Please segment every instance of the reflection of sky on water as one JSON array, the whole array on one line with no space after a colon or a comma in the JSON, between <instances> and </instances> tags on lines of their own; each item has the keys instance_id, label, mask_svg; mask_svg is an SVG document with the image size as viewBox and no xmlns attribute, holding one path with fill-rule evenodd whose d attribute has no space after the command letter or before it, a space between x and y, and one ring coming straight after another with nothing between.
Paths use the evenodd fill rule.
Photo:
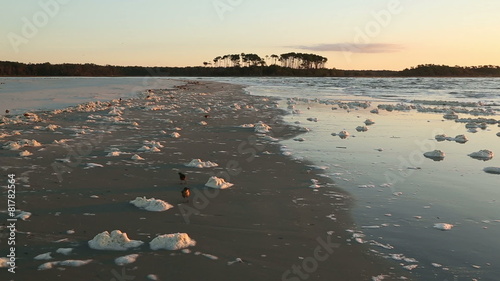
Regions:
<instances>
[{"instance_id":1,"label":"reflection of sky on water","mask_svg":"<svg viewBox=\"0 0 500 281\"><path fill-rule=\"evenodd\" d=\"M490 166L500 167L500 156L495 157L489 161L482 161L471 158L467 155L486 148L500 154L500 138L495 135L500 129L495 124L473 134L468 132L464 124L442 119L442 114L409 112L392 112L382 111L378 114L369 113L370 109L351 110L348 114L344 109L332 110L331 106L309 103L295 105L303 114L287 116L286 120L292 122L300 121L302 126L310 128L310 132L300 136L306 140L300 143L292 140L284 142L298 156L313 160L316 164L331 166L325 173L331 176L338 186L350 192L355 198L354 216L358 225L380 225L387 223L387 227L363 230L373 239L385 244L389 243L397 248L389 253L401 253L418 259L421 266L436 262L457 269L467 262L478 264L496 261L500 246L495 239L500 235L500 216L500 176L485 173L482 168ZM453 137L464 133L470 140L465 144L449 141L437 142L434 138L438 133ZM446 155L442 162L424 158L423 153L437 149L444 151ZM433 229L433 224L442 222L456 225L449 233ZM368 132L357 132L355 128L363 124L368 117L376 122L368 127ZM347 139L331 136L333 132L337 133L346 129L351 135ZM500 274L490 267L489 275ZM318 118L318 122L309 122L306 118ZM374 185L376 188L359 188L364 185ZM380 186L392 182L390 188ZM419 220L414 216L423 216Z\"/></svg>"}]
</instances>

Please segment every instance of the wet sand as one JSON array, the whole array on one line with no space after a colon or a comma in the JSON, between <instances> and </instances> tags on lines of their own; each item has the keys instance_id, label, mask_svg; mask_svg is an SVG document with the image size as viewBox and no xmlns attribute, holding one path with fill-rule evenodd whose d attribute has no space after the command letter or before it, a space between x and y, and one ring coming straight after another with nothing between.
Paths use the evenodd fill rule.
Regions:
<instances>
[{"instance_id":1,"label":"wet sand","mask_svg":"<svg viewBox=\"0 0 500 281\"><path fill-rule=\"evenodd\" d=\"M1 268L0 280L146 280L150 273L162 280L372 280L373 276L387 275L384 280L395 280L403 274L390 262L372 254L366 245L355 242L351 232L345 231L354 227L349 212L351 198L328 180L317 175L322 172L283 155L279 145L270 138L289 139L299 135L300 128L283 124L281 109L277 109L273 99L246 95L240 86L219 83L203 82L172 89L155 90L137 99L111 102L112 106L103 103L96 112L36 113L43 121L18 124L4 124L0 129L8 135L17 130L21 134L4 137L1 142L34 139L41 143L42 147L24 147L19 150L1 149L2 177L6 184L8 174L15 174L18 180L16 204L18 209L33 213L27 220L17 222L16 244L17 266L15 275ZM100 232L116 230L125 231L130 239L145 241L141 247L125 251L102 251L90 249L87 242ZM186 233L198 243L187 251L150 250L149 242L159 234ZM164 212L149 212L135 207L128 202L140 196L164 200L175 207ZM36 270L44 262L89 259L93 261L80 267L57 266L47 270ZM235 185L225 190L210 189L203 186L213 174ZM185 163L197 158L218 163L218 167L205 169L186 167ZM178 175L179 170L188 175L187 184L193 193L188 203L181 196L182 185ZM272 127L268 134L256 134L253 128L238 127L244 124L255 124L260 120ZM164 147L158 152L139 152L145 141L159 141ZM136 262L123 266L116 265L113 259L129 254L139 254ZM2 231L2 257L6 247L7 213L1 213ZM52 251L52 260L34 260L35 256ZM61 126L54 131L36 130L35 126L45 127L50 124ZM122 111L119 120L107 114L116 107ZM56 253L57 248L74 248L70 255ZM311 179L318 179L321 188L313 190ZM122 153L118 156L107 157L114 147ZM6 190L3 186L2 206L7 206ZM20 157L18 153L24 150L31 152L32 156ZM69 139L65 144L54 144L54 140ZM134 154L140 155L145 160L130 160ZM88 163L100 164L104 167L88 168ZM170 137L173 132L179 132L180 138ZM62 163L56 159L70 159Z\"/></svg>"}]
</instances>

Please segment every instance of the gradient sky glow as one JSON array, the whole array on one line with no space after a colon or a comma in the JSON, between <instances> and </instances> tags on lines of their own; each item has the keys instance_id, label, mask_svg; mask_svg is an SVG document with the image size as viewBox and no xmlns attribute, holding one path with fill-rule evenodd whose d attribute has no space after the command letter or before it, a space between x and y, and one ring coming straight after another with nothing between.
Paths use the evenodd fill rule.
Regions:
<instances>
[{"instance_id":1,"label":"gradient sky glow","mask_svg":"<svg viewBox=\"0 0 500 281\"><path fill-rule=\"evenodd\" d=\"M319 54L329 59L327 67L345 69L385 69L398 70L426 63L469 66L476 65L500 65L500 16L500 1L496 0L330 0L187 0L183 1L161 0L40 0L7 1L0 2L0 60L27 62L78 63L154 66L197 66L217 56L232 53L256 53L262 56L295 51Z\"/></svg>"}]
</instances>

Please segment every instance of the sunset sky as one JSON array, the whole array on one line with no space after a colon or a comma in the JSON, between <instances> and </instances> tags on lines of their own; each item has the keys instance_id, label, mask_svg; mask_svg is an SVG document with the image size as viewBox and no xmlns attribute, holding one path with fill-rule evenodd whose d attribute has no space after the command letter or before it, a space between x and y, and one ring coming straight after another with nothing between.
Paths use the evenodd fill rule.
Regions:
<instances>
[{"instance_id":1,"label":"sunset sky","mask_svg":"<svg viewBox=\"0 0 500 281\"><path fill-rule=\"evenodd\" d=\"M267 1L261 0L189 0L183 1L161 0L36 0L2 1L0 5L0 36L0 60L38 63L42 62L61 63L88 63L122 65L161 66L197 66L220 55L235 53L255 53L261 56L291 52L314 53L328 58L327 68L354 69L385 69L398 70L426 63L468 66L477 65L500 65L500 39L498 32L500 25L500 1L496 0L362 0L286 0Z\"/></svg>"}]
</instances>

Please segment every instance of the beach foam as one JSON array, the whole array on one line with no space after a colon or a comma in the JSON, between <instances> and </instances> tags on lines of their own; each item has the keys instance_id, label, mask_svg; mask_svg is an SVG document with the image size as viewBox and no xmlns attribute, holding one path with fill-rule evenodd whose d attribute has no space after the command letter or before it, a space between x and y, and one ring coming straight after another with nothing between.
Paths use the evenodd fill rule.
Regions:
<instances>
[{"instance_id":1,"label":"beach foam","mask_svg":"<svg viewBox=\"0 0 500 281\"><path fill-rule=\"evenodd\" d=\"M132 156L131 159L134 160L143 160L145 159L140 156L136 154Z\"/></svg>"},{"instance_id":2,"label":"beach foam","mask_svg":"<svg viewBox=\"0 0 500 281\"><path fill-rule=\"evenodd\" d=\"M19 156L23 157L27 157L32 155L34 154L26 150L25 150L21 152L20 151Z\"/></svg>"},{"instance_id":3,"label":"beach foam","mask_svg":"<svg viewBox=\"0 0 500 281\"><path fill-rule=\"evenodd\" d=\"M39 147L43 145L36 140L32 139L33 140L25 139L21 139L23 140L15 141L10 141L4 144L3 149L10 150L18 150L23 147Z\"/></svg>"},{"instance_id":4,"label":"beach foam","mask_svg":"<svg viewBox=\"0 0 500 281\"><path fill-rule=\"evenodd\" d=\"M265 122L259 121L258 123L254 124L254 126L255 132L260 133L266 133L270 132L271 128L271 127L264 123Z\"/></svg>"},{"instance_id":5,"label":"beach foam","mask_svg":"<svg viewBox=\"0 0 500 281\"><path fill-rule=\"evenodd\" d=\"M169 135L169 136L173 138L180 138L180 134L176 132L174 132Z\"/></svg>"},{"instance_id":6,"label":"beach foam","mask_svg":"<svg viewBox=\"0 0 500 281\"><path fill-rule=\"evenodd\" d=\"M368 131L368 127L364 126L358 126L357 128L356 126L356 131L360 132L364 132Z\"/></svg>"},{"instance_id":7,"label":"beach foam","mask_svg":"<svg viewBox=\"0 0 500 281\"><path fill-rule=\"evenodd\" d=\"M174 207L165 201L153 198L147 199L144 197L137 197L137 198L129 202L139 208L144 209L148 211L152 211L157 212L165 211Z\"/></svg>"},{"instance_id":8,"label":"beach foam","mask_svg":"<svg viewBox=\"0 0 500 281\"><path fill-rule=\"evenodd\" d=\"M6 264L9 262L9 259L4 257L0 257L0 268L6 268L10 265Z\"/></svg>"},{"instance_id":9,"label":"beach foam","mask_svg":"<svg viewBox=\"0 0 500 281\"><path fill-rule=\"evenodd\" d=\"M500 174L500 167L487 167L483 169L484 172L492 174Z\"/></svg>"},{"instance_id":10,"label":"beach foam","mask_svg":"<svg viewBox=\"0 0 500 281\"><path fill-rule=\"evenodd\" d=\"M489 160L493 158L494 154L492 151L488 150L479 150L481 151L471 153L467 155L470 156L472 158L480 160Z\"/></svg>"},{"instance_id":11,"label":"beach foam","mask_svg":"<svg viewBox=\"0 0 500 281\"><path fill-rule=\"evenodd\" d=\"M196 246L196 241L192 239L185 233L176 233L172 234L167 234L158 236L150 242L150 248L153 250L158 250L162 249L169 250L178 250L186 248L192 246Z\"/></svg>"},{"instance_id":12,"label":"beach foam","mask_svg":"<svg viewBox=\"0 0 500 281\"><path fill-rule=\"evenodd\" d=\"M111 234L107 231L97 234L92 240L88 241L89 247L96 250L114 250L123 251L131 248L135 248L141 246L144 242L136 240L130 240L127 235L119 230L115 230L111 232Z\"/></svg>"},{"instance_id":13,"label":"beach foam","mask_svg":"<svg viewBox=\"0 0 500 281\"><path fill-rule=\"evenodd\" d=\"M47 260L54 259L51 256L51 252L47 252L49 253L40 254L34 257L35 260Z\"/></svg>"},{"instance_id":14,"label":"beach foam","mask_svg":"<svg viewBox=\"0 0 500 281\"><path fill-rule=\"evenodd\" d=\"M218 189L226 189L233 186L234 184L226 182L225 181L224 179L213 176L209 178L209 179L205 185L205 186Z\"/></svg>"},{"instance_id":15,"label":"beach foam","mask_svg":"<svg viewBox=\"0 0 500 281\"><path fill-rule=\"evenodd\" d=\"M51 269L55 266L62 266L75 267L79 267L87 264L93 261L94 260L88 259L90 260L68 260L62 261L48 262L43 264L38 267L38 270L44 270Z\"/></svg>"},{"instance_id":16,"label":"beach foam","mask_svg":"<svg viewBox=\"0 0 500 281\"><path fill-rule=\"evenodd\" d=\"M57 253L65 255L69 255L73 250L73 248L59 248L56 250L56 254Z\"/></svg>"},{"instance_id":17,"label":"beach foam","mask_svg":"<svg viewBox=\"0 0 500 281\"><path fill-rule=\"evenodd\" d=\"M189 163L185 164L185 166L189 167L204 168L208 168L217 167L220 166L216 163L209 161L203 162L202 160L198 159L194 159Z\"/></svg>"},{"instance_id":18,"label":"beach foam","mask_svg":"<svg viewBox=\"0 0 500 281\"><path fill-rule=\"evenodd\" d=\"M425 152L424 155L426 157L432 159L436 161L439 161L444 159L445 157L445 153L443 151L439 150L433 150L435 151Z\"/></svg>"},{"instance_id":19,"label":"beach foam","mask_svg":"<svg viewBox=\"0 0 500 281\"><path fill-rule=\"evenodd\" d=\"M16 210L16 214L18 214L14 217L16 218L24 220L22 221L26 220L31 217L32 213L31 212L27 212L18 210Z\"/></svg>"},{"instance_id":20,"label":"beach foam","mask_svg":"<svg viewBox=\"0 0 500 281\"><path fill-rule=\"evenodd\" d=\"M340 132L339 131L338 136L343 139L347 138L350 134L350 133L344 130Z\"/></svg>"},{"instance_id":21,"label":"beach foam","mask_svg":"<svg viewBox=\"0 0 500 281\"><path fill-rule=\"evenodd\" d=\"M371 119L367 119L364 121L365 125L369 126L367 125L372 125L376 123Z\"/></svg>"},{"instance_id":22,"label":"beach foam","mask_svg":"<svg viewBox=\"0 0 500 281\"><path fill-rule=\"evenodd\" d=\"M130 264L135 262L136 260L139 256L138 254L131 254L129 255L128 255L116 258L115 260L115 264L119 265L117 266L122 266Z\"/></svg>"},{"instance_id":23,"label":"beach foam","mask_svg":"<svg viewBox=\"0 0 500 281\"><path fill-rule=\"evenodd\" d=\"M435 223L433 227L437 229L445 231L447 230L451 230L454 226L454 225L446 223Z\"/></svg>"}]
</instances>

